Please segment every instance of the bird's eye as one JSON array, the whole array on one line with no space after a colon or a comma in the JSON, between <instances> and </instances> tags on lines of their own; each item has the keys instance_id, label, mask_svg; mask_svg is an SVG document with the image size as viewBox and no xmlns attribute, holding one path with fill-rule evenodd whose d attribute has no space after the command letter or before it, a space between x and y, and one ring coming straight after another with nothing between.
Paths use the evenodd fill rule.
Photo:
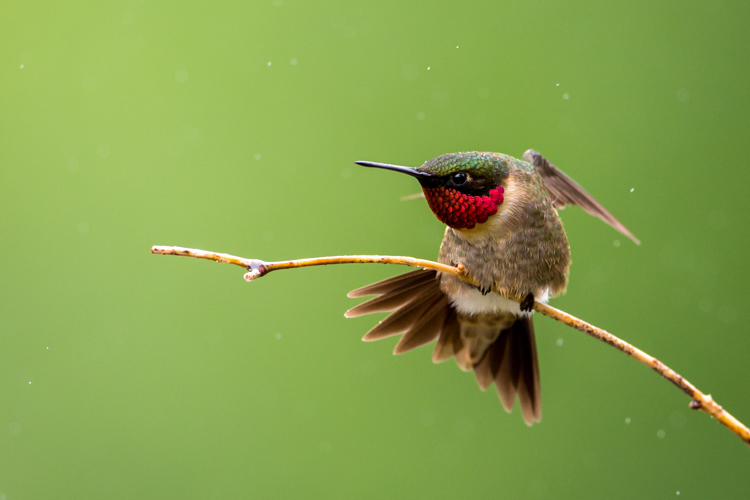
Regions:
<instances>
[{"instance_id":1,"label":"bird's eye","mask_svg":"<svg viewBox=\"0 0 750 500\"><path fill-rule=\"evenodd\" d=\"M460 172L455 174L452 178L453 183L458 186L465 184L467 181L467 174L463 172Z\"/></svg>"}]
</instances>

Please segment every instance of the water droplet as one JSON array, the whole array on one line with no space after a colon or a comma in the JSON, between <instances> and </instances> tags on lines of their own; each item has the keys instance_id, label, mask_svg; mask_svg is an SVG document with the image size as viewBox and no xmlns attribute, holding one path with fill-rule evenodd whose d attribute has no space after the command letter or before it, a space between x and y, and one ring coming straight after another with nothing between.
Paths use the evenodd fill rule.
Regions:
<instances>
[{"instance_id":1,"label":"water droplet","mask_svg":"<svg viewBox=\"0 0 750 500\"><path fill-rule=\"evenodd\" d=\"M50 347L46 347L47 351L49 348Z\"/></svg>"},{"instance_id":2,"label":"water droplet","mask_svg":"<svg viewBox=\"0 0 750 500\"><path fill-rule=\"evenodd\" d=\"M687 419L684 413L680 411L675 411L670 417L670 422L673 427L679 429L684 427L687 423Z\"/></svg>"},{"instance_id":3,"label":"water droplet","mask_svg":"<svg viewBox=\"0 0 750 500\"><path fill-rule=\"evenodd\" d=\"M457 50L459 47L460 46L456 46Z\"/></svg>"},{"instance_id":4,"label":"water droplet","mask_svg":"<svg viewBox=\"0 0 750 500\"><path fill-rule=\"evenodd\" d=\"M282 0L273 0L272 4L277 7L280 7L282 4Z\"/></svg>"},{"instance_id":5,"label":"water droplet","mask_svg":"<svg viewBox=\"0 0 750 500\"><path fill-rule=\"evenodd\" d=\"M699 310L704 313L710 313L713 309L713 303L711 299L707 297L706 297L699 300L698 303Z\"/></svg>"},{"instance_id":6,"label":"water droplet","mask_svg":"<svg viewBox=\"0 0 750 500\"><path fill-rule=\"evenodd\" d=\"M96 78L92 75L88 75L83 78L82 84L83 88L88 91L92 91L96 88L97 84L97 82Z\"/></svg>"},{"instance_id":7,"label":"water droplet","mask_svg":"<svg viewBox=\"0 0 750 500\"><path fill-rule=\"evenodd\" d=\"M187 82L188 78L188 72L183 69L179 69L175 74L176 81L179 83L183 83Z\"/></svg>"},{"instance_id":8,"label":"water droplet","mask_svg":"<svg viewBox=\"0 0 750 500\"><path fill-rule=\"evenodd\" d=\"M368 376L374 374L376 370L376 367L373 361L367 361L362 365L361 369L363 374Z\"/></svg>"},{"instance_id":9,"label":"water droplet","mask_svg":"<svg viewBox=\"0 0 750 500\"><path fill-rule=\"evenodd\" d=\"M619 248L621 244L620 240L614 240L613 244L615 248Z\"/></svg>"},{"instance_id":10,"label":"water droplet","mask_svg":"<svg viewBox=\"0 0 750 500\"><path fill-rule=\"evenodd\" d=\"M77 227L79 233L84 234L88 231L89 227L89 226L86 222L80 221Z\"/></svg>"},{"instance_id":11,"label":"water droplet","mask_svg":"<svg viewBox=\"0 0 750 500\"><path fill-rule=\"evenodd\" d=\"M261 155L259 154L255 154L254 157L255 160L258 161L261 159Z\"/></svg>"},{"instance_id":12,"label":"water droplet","mask_svg":"<svg viewBox=\"0 0 750 500\"><path fill-rule=\"evenodd\" d=\"M30 380L29 382L30 386L32 383Z\"/></svg>"},{"instance_id":13,"label":"water droplet","mask_svg":"<svg viewBox=\"0 0 750 500\"><path fill-rule=\"evenodd\" d=\"M569 95L568 93L564 93L562 97L564 100L568 100L570 96Z\"/></svg>"},{"instance_id":14,"label":"water droplet","mask_svg":"<svg viewBox=\"0 0 750 500\"><path fill-rule=\"evenodd\" d=\"M435 414L431 411L425 411L420 417L420 422L423 427L430 427L434 424L435 420Z\"/></svg>"},{"instance_id":15,"label":"water droplet","mask_svg":"<svg viewBox=\"0 0 750 500\"><path fill-rule=\"evenodd\" d=\"M297 60L293 58L290 60L290 64L294 66L295 65L297 64Z\"/></svg>"},{"instance_id":16,"label":"water droplet","mask_svg":"<svg viewBox=\"0 0 750 500\"><path fill-rule=\"evenodd\" d=\"M678 90L677 94L677 98L680 102L684 103L688 101L690 96L690 92L686 89L683 88Z\"/></svg>"},{"instance_id":17,"label":"water droplet","mask_svg":"<svg viewBox=\"0 0 750 500\"><path fill-rule=\"evenodd\" d=\"M100 145L97 149L97 154L99 158L103 159L107 158L110 154L111 151L109 146L107 145Z\"/></svg>"},{"instance_id":18,"label":"water droplet","mask_svg":"<svg viewBox=\"0 0 750 500\"><path fill-rule=\"evenodd\" d=\"M417 115L417 119L420 120L424 120L425 118L425 113L423 112L418 112Z\"/></svg>"},{"instance_id":19,"label":"water droplet","mask_svg":"<svg viewBox=\"0 0 750 500\"><path fill-rule=\"evenodd\" d=\"M634 192L634 188L631 188L630 192L632 192L630 193Z\"/></svg>"},{"instance_id":20,"label":"water droplet","mask_svg":"<svg viewBox=\"0 0 750 500\"><path fill-rule=\"evenodd\" d=\"M560 84L558 84L560 83L556 84L556 87L559 87Z\"/></svg>"},{"instance_id":21,"label":"water droplet","mask_svg":"<svg viewBox=\"0 0 750 500\"><path fill-rule=\"evenodd\" d=\"M272 64L271 60L270 62L269 60L267 63L267 67L268 66L270 67Z\"/></svg>"},{"instance_id":22,"label":"water droplet","mask_svg":"<svg viewBox=\"0 0 750 500\"><path fill-rule=\"evenodd\" d=\"M559 348L560 347L563 345L563 338L558 338L556 342L556 344Z\"/></svg>"},{"instance_id":23,"label":"water droplet","mask_svg":"<svg viewBox=\"0 0 750 500\"><path fill-rule=\"evenodd\" d=\"M657 438L662 439L664 438L666 434L664 430L661 429L657 431Z\"/></svg>"},{"instance_id":24,"label":"water droplet","mask_svg":"<svg viewBox=\"0 0 750 500\"><path fill-rule=\"evenodd\" d=\"M679 496L680 495L680 491L677 491L676 494L677 495Z\"/></svg>"},{"instance_id":25,"label":"water droplet","mask_svg":"<svg viewBox=\"0 0 750 500\"><path fill-rule=\"evenodd\" d=\"M276 333L275 336L276 339L281 339L282 336L281 333Z\"/></svg>"},{"instance_id":26,"label":"water droplet","mask_svg":"<svg viewBox=\"0 0 750 500\"><path fill-rule=\"evenodd\" d=\"M20 69L24 69L25 64L24 66L24 64L20 64Z\"/></svg>"},{"instance_id":27,"label":"water droplet","mask_svg":"<svg viewBox=\"0 0 750 500\"><path fill-rule=\"evenodd\" d=\"M427 67L428 72L431 68L429 67Z\"/></svg>"},{"instance_id":28,"label":"water droplet","mask_svg":"<svg viewBox=\"0 0 750 500\"><path fill-rule=\"evenodd\" d=\"M626 417L625 419L625 423L626 425L631 423L631 419L630 417Z\"/></svg>"},{"instance_id":29,"label":"water droplet","mask_svg":"<svg viewBox=\"0 0 750 500\"><path fill-rule=\"evenodd\" d=\"M717 312L719 316L719 320L726 324L732 324L736 321L737 317L737 313L735 308L730 304L724 304L719 307Z\"/></svg>"}]
</instances>

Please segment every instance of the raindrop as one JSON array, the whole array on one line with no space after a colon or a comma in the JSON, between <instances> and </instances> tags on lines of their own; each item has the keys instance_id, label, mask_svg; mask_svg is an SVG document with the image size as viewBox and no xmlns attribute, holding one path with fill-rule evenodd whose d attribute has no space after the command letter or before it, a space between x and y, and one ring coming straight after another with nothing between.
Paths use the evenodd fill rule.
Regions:
<instances>
[{"instance_id":1,"label":"raindrop","mask_svg":"<svg viewBox=\"0 0 750 500\"><path fill-rule=\"evenodd\" d=\"M431 68L429 67L427 67L428 72Z\"/></svg>"},{"instance_id":2,"label":"raindrop","mask_svg":"<svg viewBox=\"0 0 750 500\"><path fill-rule=\"evenodd\" d=\"M361 369L363 374L368 376L374 374L376 369L375 364L371 361L367 361L362 365Z\"/></svg>"},{"instance_id":3,"label":"raindrop","mask_svg":"<svg viewBox=\"0 0 750 500\"><path fill-rule=\"evenodd\" d=\"M717 312L719 316L720 321L726 324L731 324L735 322L737 318L737 313L735 308L729 304L725 304L720 306Z\"/></svg>"},{"instance_id":4,"label":"raindrop","mask_svg":"<svg viewBox=\"0 0 750 500\"><path fill-rule=\"evenodd\" d=\"M293 58L293 59L290 60L290 64L294 66L295 65L297 64L297 60Z\"/></svg>"},{"instance_id":5,"label":"raindrop","mask_svg":"<svg viewBox=\"0 0 750 500\"><path fill-rule=\"evenodd\" d=\"M665 431L661 429L657 431L657 438L662 439L664 438L666 433L665 432Z\"/></svg>"},{"instance_id":6,"label":"raindrop","mask_svg":"<svg viewBox=\"0 0 750 500\"><path fill-rule=\"evenodd\" d=\"M30 386L32 383L30 380L29 382Z\"/></svg>"},{"instance_id":7,"label":"raindrop","mask_svg":"<svg viewBox=\"0 0 750 500\"><path fill-rule=\"evenodd\" d=\"M631 188L630 192L632 192L630 193L634 192L634 188Z\"/></svg>"},{"instance_id":8,"label":"raindrop","mask_svg":"<svg viewBox=\"0 0 750 500\"><path fill-rule=\"evenodd\" d=\"M95 77L91 75L88 75L83 79L82 84L83 88L88 91L92 91L96 88L97 84L97 81Z\"/></svg>"},{"instance_id":9,"label":"raindrop","mask_svg":"<svg viewBox=\"0 0 750 500\"><path fill-rule=\"evenodd\" d=\"M713 303L711 299L707 297L699 300L698 303L699 310L704 313L709 313L712 311L713 307Z\"/></svg>"},{"instance_id":10,"label":"raindrop","mask_svg":"<svg viewBox=\"0 0 750 500\"><path fill-rule=\"evenodd\" d=\"M181 69L176 72L175 77L177 82L179 83L183 83L187 82L188 78L188 73L185 69Z\"/></svg>"},{"instance_id":11,"label":"raindrop","mask_svg":"<svg viewBox=\"0 0 750 500\"><path fill-rule=\"evenodd\" d=\"M254 157L255 160L258 161L261 159L261 155L259 154L255 154Z\"/></svg>"},{"instance_id":12,"label":"raindrop","mask_svg":"<svg viewBox=\"0 0 750 500\"><path fill-rule=\"evenodd\" d=\"M281 333L277 333L276 332L275 337L278 341L279 338L280 340L282 336Z\"/></svg>"},{"instance_id":13,"label":"raindrop","mask_svg":"<svg viewBox=\"0 0 750 500\"><path fill-rule=\"evenodd\" d=\"M457 50L459 47L460 46L456 46Z\"/></svg>"},{"instance_id":14,"label":"raindrop","mask_svg":"<svg viewBox=\"0 0 750 500\"><path fill-rule=\"evenodd\" d=\"M625 424L629 424L631 423L631 419L630 417L626 417L625 420Z\"/></svg>"},{"instance_id":15,"label":"raindrop","mask_svg":"<svg viewBox=\"0 0 750 500\"><path fill-rule=\"evenodd\" d=\"M563 338L558 338L556 342L556 344L559 348L560 347L563 345Z\"/></svg>"},{"instance_id":16,"label":"raindrop","mask_svg":"<svg viewBox=\"0 0 750 500\"><path fill-rule=\"evenodd\" d=\"M425 411L420 417L420 422L423 427L430 427L434 424L435 420L435 416L433 412L431 411Z\"/></svg>"},{"instance_id":17,"label":"raindrop","mask_svg":"<svg viewBox=\"0 0 750 500\"><path fill-rule=\"evenodd\" d=\"M418 112L417 115L416 114L418 120L424 120L425 118L425 113L423 112Z\"/></svg>"},{"instance_id":18,"label":"raindrop","mask_svg":"<svg viewBox=\"0 0 750 500\"><path fill-rule=\"evenodd\" d=\"M673 427L679 429L684 427L687 423L687 419L684 414L684 413L680 411L675 411L670 417L670 422Z\"/></svg>"},{"instance_id":19,"label":"raindrop","mask_svg":"<svg viewBox=\"0 0 750 500\"><path fill-rule=\"evenodd\" d=\"M564 93L562 97L564 100L568 100L570 96L569 95L568 93Z\"/></svg>"},{"instance_id":20,"label":"raindrop","mask_svg":"<svg viewBox=\"0 0 750 500\"><path fill-rule=\"evenodd\" d=\"M20 69L24 69L25 64L24 66L24 64L20 64Z\"/></svg>"},{"instance_id":21,"label":"raindrop","mask_svg":"<svg viewBox=\"0 0 750 500\"><path fill-rule=\"evenodd\" d=\"M556 84L556 87L559 87L560 84L558 84L560 83Z\"/></svg>"},{"instance_id":22,"label":"raindrop","mask_svg":"<svg viewBox=\"0 0 750 500\"><path fill-rule=\"evenodd\" d=\"M268 61L267 66L269 66L269 68L272 64L272 62L270 61Z\"/></svg>"},{"instance_id":23,"label":"raindrop","mask_svg":"<svg viewBox=\"0 0 750 500\"><path fill-rule=\"evenodd\" d=\"M621 244L620 240L614 240L613 244L615 248L619 248Z\"/></svg>"}]
</instances>

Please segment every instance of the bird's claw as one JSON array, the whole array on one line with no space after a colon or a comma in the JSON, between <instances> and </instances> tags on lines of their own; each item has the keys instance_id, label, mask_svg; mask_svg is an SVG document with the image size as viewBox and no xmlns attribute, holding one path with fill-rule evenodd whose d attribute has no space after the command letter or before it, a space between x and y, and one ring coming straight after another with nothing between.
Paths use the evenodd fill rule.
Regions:
<instances>
[{"instance_id":1,"label":"bird's claw","mask_svg":"<svg viewBox=\"0 0 750 500\"><path fill-rule=\"evenodd\" d=\"M533 310L534 305L535 301L533 293L528 293L520 304L520 310L524 312L528 312Z\"/></svg>"},{"instance_id":2,"label":"bird's claw","mask_svg":"<svg viewBox=\"0 0 750 500\"><path fill-rule=\"evenodd\" d=\"M486 295L492 292L492 285L488 286L490 287L477 286L477 289L483 294L481 295Z\"/></svg>"}]
</instances>

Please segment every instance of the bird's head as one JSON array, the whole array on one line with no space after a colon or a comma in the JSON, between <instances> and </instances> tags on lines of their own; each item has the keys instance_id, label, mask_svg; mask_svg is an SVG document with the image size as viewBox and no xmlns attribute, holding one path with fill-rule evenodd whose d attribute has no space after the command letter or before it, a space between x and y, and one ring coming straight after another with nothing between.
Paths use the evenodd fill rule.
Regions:
<instances>
[{"instance_id":1,"label":"bird's head","mask_svg":"<svg viewBox=\"0 0 750 500\"><path fill-rule=\"evenodd\" d=\"M454 229L469 230L486 222L497 213L505 198L503 185L509 175L508 163L504 154L469 152L446 154L432 159L416 168L362 161L356 163L363 166L379 168L400 172L414 177L420 182L426 199L431 209L440 221Z\"/></svg>"}]
</instances>

